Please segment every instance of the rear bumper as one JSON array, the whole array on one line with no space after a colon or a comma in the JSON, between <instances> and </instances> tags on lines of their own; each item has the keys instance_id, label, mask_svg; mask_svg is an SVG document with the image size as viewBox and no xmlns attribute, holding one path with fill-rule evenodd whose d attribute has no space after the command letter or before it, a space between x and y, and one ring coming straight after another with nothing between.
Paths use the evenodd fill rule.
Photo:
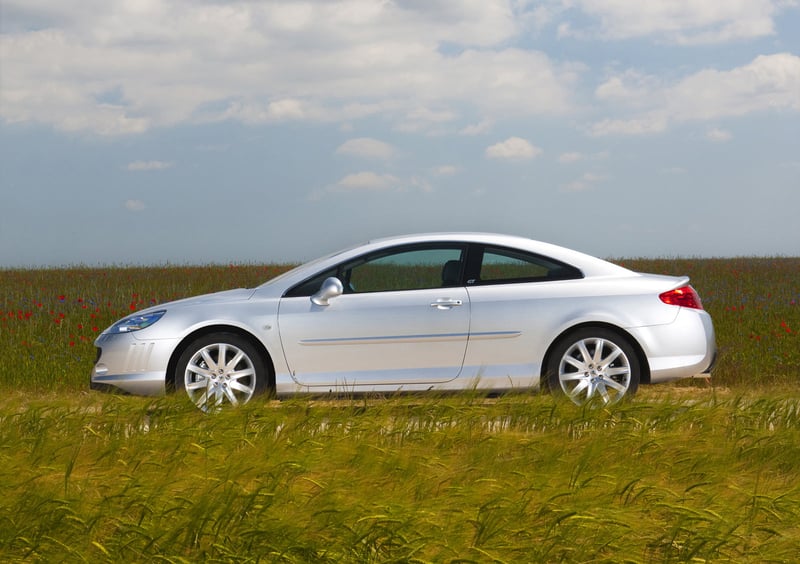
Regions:
<instances>
[{"instance_id":1,"label":"rear bumper","mask_svg":"<svg viewBox=\"0 0 800 564\"><path fill-rule=\"evenodd\" d=\"M636 328L632 332L642 347L649 363L651 384L687 378L703 373L710 373L716 361L717 352L714 328L710 315L706 311L681 308L674 322L670 324Z\"/></svg>"}]
</instances>

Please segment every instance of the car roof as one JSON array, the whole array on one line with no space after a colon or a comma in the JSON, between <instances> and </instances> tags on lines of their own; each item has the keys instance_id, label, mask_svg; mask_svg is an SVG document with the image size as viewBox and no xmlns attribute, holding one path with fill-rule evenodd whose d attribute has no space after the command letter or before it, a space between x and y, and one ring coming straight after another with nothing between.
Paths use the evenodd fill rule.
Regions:
<instances>
[{"instance_id":1,"label":"car roof","mask_svg":"<svg viewBox=\"0 0 800 564\"><path fill-rule=\"evenodd\" d=\"M382 249L411 244L429 242L445 242L482 244L517 249L552 258L576 267L581 270L585 277L614 276L630 275L635 274L629 270L596 257L556 245L519 236L494 233L474 232L431 232L377 238L336 252L308 262L264 284L271 285L281 279L287 286L301 281L315 273L364 254Z\"/></svg>"},{"instance_id":2,"label":"car roof","mask_svg":"<svg viewBox=\"0 0 800 564\"><path fill-rule=\"evenodd\" d=\"M586 276L594 276L632 274L629 270L599 258L561 246L520 236L485 232L432 232L379 238L370 241L365 245L391 246L431 241L447 241L484 244L518 249L553 258L581 269Z\"/></svg>"}]
</instances>

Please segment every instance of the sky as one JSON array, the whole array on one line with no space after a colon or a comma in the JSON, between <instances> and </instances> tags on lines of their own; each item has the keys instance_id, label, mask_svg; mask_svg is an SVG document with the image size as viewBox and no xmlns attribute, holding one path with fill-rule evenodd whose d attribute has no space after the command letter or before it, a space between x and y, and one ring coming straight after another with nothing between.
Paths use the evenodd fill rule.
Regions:
<instances>
[{"instance_id":1,"label":"sky","mask_svg":"<svg viewBox=\"0 0 800 564\"><path fill-rule=\"evenodd\" d=\"M800 0L274 0L0 0L0 267L298 262L377 237L432 231L483 231L516 234L569 247L601 257L703 257L800 255Z\"/></svg>"}]
</instances>

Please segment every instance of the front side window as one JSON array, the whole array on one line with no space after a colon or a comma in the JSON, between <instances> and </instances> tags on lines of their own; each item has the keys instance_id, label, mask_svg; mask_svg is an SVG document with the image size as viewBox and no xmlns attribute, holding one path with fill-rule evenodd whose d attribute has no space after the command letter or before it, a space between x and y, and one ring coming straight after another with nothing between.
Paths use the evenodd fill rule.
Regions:
<instances>
[{"instance_id":1,"label":"front side window","mask_svg":"<svg viewBox=\"0 0 800 564\"><path fill-rule=\"evenodd\" d=\"M347 268L343 273L346 292L355 293L426 289L457 285L460 281L463 250L458 248L433 248L411 249L375 257Z\"/></svg>"},{"instance_id":2,"label":"front side window","mask_svg":"<svg viewBox=\"0 0 800 564\"><path fill-rule=\"evenodd\" d=\"M569 265L548 258L517 250L486 247L482 255L478 279L469 281L473 283L494 284L573 279L582 277L582 273L577 269Z\"/></svg>"},{"instance_id":3,"label":"front side window","mask_svg":"<svg viewBox=\"0 0 800 564\"><path fill-rule=\"evenodd\" d=\"M345 294L426 289L461 285L465 252L464 246L448 245L421 245L381 251L342 264L320 273L289 290L285 297L310 296L316 292L326 278L334 276L342 280Z\"/></svg>"}]
</instances>

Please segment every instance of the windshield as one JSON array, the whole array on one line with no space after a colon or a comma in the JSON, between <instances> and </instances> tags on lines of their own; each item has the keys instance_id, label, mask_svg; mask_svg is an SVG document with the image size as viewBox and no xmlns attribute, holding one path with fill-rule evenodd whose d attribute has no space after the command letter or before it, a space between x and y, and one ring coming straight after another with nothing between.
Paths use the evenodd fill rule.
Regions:
<instances>
[{"instance_id":1,"label":"windshield","mask_svg":"<svg viewBox=\"0 0 800 564\"><path fill-rule=\"evenodd\" d=\"M363 245L364 244L358 244L347 248L336 251L297 266L265 282L258 287L261 287L273 284L291 276L302 270L313 270L313 267L318 264L328 260L336 256Z\"/></svg>"}]
</instances>

